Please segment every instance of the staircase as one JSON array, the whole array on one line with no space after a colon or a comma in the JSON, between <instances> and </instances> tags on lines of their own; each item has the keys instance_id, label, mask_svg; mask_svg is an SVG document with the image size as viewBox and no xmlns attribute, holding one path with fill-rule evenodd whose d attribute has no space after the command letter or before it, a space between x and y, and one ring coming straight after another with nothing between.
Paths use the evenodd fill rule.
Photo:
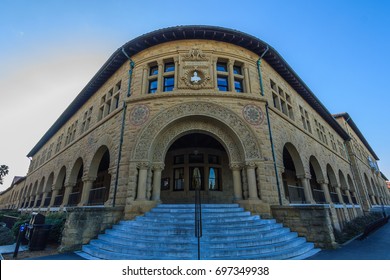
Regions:
<instances>
[{"instance_id":1,"label":"staircase","mask_svg":"<svg viewBox=\"0 0 390 280\"><path fill-rule=\"evenodd\" d=\"M159 260L163 259L172 260L198 259L197 240L194 234L194 204L161 204L134 220L122 221L106 231L88 244L83 246L81 251L76 253L87 259L132 260ZM319 249L314 248L313 244L306 242L305 238L300 237L295 233L272 220L262 219L257 215L252 215L237 204L202 204L203 237L200 238L201 246L201 259L209 259L219 260L230 259L234 260L247 259L304 259L317 253Z\"/></svg>"}]
</instances>

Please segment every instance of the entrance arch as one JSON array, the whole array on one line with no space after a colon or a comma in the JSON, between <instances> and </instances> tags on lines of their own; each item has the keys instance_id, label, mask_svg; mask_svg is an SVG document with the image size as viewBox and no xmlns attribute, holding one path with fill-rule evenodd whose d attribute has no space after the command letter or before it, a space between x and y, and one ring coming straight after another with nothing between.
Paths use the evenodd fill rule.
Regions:
<instances>
[{"instance_id":1,"label":"entrance arch","mask_svg":"<svg viewBox=\"0 0 390 280\"><path fill-rule=\"evenodd\" d=\"M166 154L164 162L165 167L162 172L161 199L163 203L182 203L193 202L195 198L195 182L199 182L203 203L232 202L234 199L232 174L229 167L229 159L225 149L221 143L211 135L204 133L190 131L176 140L169 148Z\"/></svg>"},{"instance_id":2,"label":"entrance arch","mask_svg":"<svg viewBox=\"0 0 390 280\"><path fill-rule=\"evenodd\" d=\"M259 141L243 119L227 108L215 104L202 102L191 102L178 105L167 109L156 115L141 132L134 147L132 154L131 161L137 165L138 170L137 191L136 200L159 200L160 198L162 172L165 167L165 159L170 147L180 138L191 133L198 133L209 136L216 140L222 146L226 153L228 163L226 165L234 171L228 170L232 174L234 185L234 199L242 199L246 189L246 198L251 199L258 199L258 193L255 169L255 164L261 160L261 155ZM241 175L242 171L248 177L245 182L241 182Z\"/></svg>"}]
</instances>

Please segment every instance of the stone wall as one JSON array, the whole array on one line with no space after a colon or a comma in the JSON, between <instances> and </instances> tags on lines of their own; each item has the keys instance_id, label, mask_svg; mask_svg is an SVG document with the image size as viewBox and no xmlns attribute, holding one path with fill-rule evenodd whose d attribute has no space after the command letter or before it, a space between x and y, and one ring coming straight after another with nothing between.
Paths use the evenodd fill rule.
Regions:
<instances>
[{"instance_id":1,"label":"stone wall","mask_svg":"<svg viewBox=\"0 0 390 280\"><path fill-rule=\"evenodd\" d=\"M115 207L111 208L105 207L92 207L84 208L79 207L75 208L67 208L67 216L63 232L62 242L59 251L62 252L80 250L82 245L89 243L90 239L96 238L98 234L102 233L123 218L123 207Z\"/></svg>"},{"instance_id":2,"label":"stone wall","mask_svg":"<svg viewBox=\"0 0 390 280\"><path fill-rule=\"evenodd\" d=\"M316 247L330 249L337 247L333 231L332 220L330 209L324 205L315 205L311 206L271 206L272 215L278 222L283 223L284 226L289 227L292 231L297 232L299 236L306 237L307 241L314 243Z\"/></svg>"}]
</instances>

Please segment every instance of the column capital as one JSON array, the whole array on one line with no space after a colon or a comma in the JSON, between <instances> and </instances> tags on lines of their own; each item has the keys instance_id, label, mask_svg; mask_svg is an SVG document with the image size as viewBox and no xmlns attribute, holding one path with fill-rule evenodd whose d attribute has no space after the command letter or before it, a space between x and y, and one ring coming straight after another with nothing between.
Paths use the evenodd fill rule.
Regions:
<instances>
[{"instance_id":1,"label":"column capital","mask_svg":"<svg viewBox=\"0 0 390 280\"><path fill-rule=\"evenodd\" d=\"M65 183L64 187L67 188L73 188L76 184L76 182L68 182L66 183Z\"/></svg>"},{"instance_id":2,"label":"column capital","mask_svg":"<svg viewBox=\"0 0 390 280\"><path fill-rule=\"evenodd\" d=\"M87 182L91 182L95 181L97 177L95 176L84 176L83 175L82 180L84 183Z\"/></svg>"},{"instance_id":3,"label":"column capital","mask_svg":"<svg viewBox=\"0 0 390 280\"><path fill-rule=\"evenodd\" d=\"M163 163L153 163L151 166L154 171L160 170L160 171L164 169L165 168L165 164Z\"/></svg>"},{"instance_id":4,"label":"column capital","mask_svg":"<svg viewBox=\"0 0 390 280\"><path fill-rule=\"evenodd\" d=\"M148 162L138 162L137 164L137 168L142 169L148 169L150 167L150 163Z\"/></svg>"},{"instance_id":5,"label":"column capital","mask_svg":"<svg viewBox=\"0 0 390 280\"><path fill-rule=\"evenodd\" d=\"M328 185L328 181L324 179L317 179L317 183L320 184L324 184Z\"/></svg>"},{"instance_id":6,"label":"column capital","mask_svg":"<svg viewBox=\"0 0 390 280\"><path fill-rule=\"evenodd\" d=\"M256 168L257 167L257 163L254 161L247 161L246 163L245 161L245 166L248 168Z\"/></svg>"},{"instance_id":7,"label":"column capital","mask_svg":"<svg viewBox=\"0 0 390 280\"><path fill-rule=\"evenodd\" d=\"M239 163L232 163L229 165L230 169L235 170L241 170L243 168L243 164Z\"/></svg>"},{"instance_id":8,"label":"column capital","mask_svg":"<svg viewBox=\"0 0 390 280\"><path fill-rule=\"evenodd\" d=\"M311 176L307 174L298 174L295 176L299 179L306 179L310 180L311 178Z\"/></svg>"}]
</instances>

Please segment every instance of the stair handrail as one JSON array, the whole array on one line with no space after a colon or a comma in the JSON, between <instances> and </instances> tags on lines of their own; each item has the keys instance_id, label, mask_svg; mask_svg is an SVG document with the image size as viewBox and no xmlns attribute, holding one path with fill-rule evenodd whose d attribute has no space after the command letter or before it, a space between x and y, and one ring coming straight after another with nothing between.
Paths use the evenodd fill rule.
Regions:
<instances>
[{"instance_id":1,"label":"stair handrail","mask_svg":"<svg viewBox=\"0 0 390 280\"><path fill-rule=\"evenodd\" d=\"M201 201L200 190L200 186L196 186L195 191L195 237L197 238L198 252L198 260L200 260L200 239L202 236L202 216Z\"/></svg>"}]
</instances>

